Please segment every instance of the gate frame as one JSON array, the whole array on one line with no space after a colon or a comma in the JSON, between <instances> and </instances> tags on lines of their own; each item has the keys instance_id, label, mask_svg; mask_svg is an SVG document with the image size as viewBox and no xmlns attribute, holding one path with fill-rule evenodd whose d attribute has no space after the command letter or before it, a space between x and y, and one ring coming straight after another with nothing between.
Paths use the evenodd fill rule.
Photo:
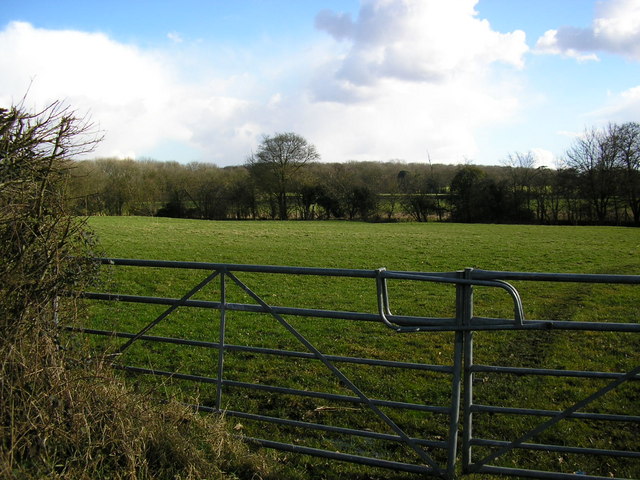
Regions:
<instances>
[{"instance_id":1,"label":"gate frame","mask_svg":"<svg viewBox=\"0 0 640 480\"><path fill-rule=\"evenodd\" d=\"M510 272L469 269L453 272L436 273L317 268L100 258L102 264L128 266L195 269L213 272L180 299L97 293L83 293L84 298L170 305L168 309L136 334L77 328L68 329L90 334L109 335L128 339L118 350L119 355L139 339L218 348L218 366L216 379L134 367L120 367L126 371L216 383L216 408L199 406L199 410L221 412L223 386L231 382L224 380L224 351L231 347L225 343L226 321L227 312L232 310L267 313L273 317L345 384L394 431L398 438L415 451L429 467L383 460L256 438L247 439L267 447L374 466L426 473L450 479L456 478L458 436L461 432L461 474L488 473L559 479L597 479L601 477L493 466L489 464L513 448L526 447L527 440L565 418L573 416L578 410L626 381L640 380L640 365L625 374L579 371L572 372L538 369L475 365L473 361L473 339L475 331L498 330L584 330L640 333L640 323L584 322L544 320L525 320L521 301L517 290L506 281L515 280L557 282L640 284L640 276ZM434 331L454 331L454 347L449 415L449 435L447 443L447 464L443 469L391 420L331 362L341 359L322 354L282 316L291 315L356 320L377 321L400 333ZM541 413L551 418L512 442L494 441L494 451L483 459L474 462L472 452L473 445L489 446L485 440L473 438L473 412L492 410L481 409L473 403L473 374L481 371L516 372L523 374L613 378L608 385L563 411ZM235 276L233 272L273 273L374 279L377 287L378 313L374 314L271 306ZM392 315L386 282L393 279L446 283L456 285L455 318L411 317ZM181 306L205 307L220 310L219 342L200 342L150 336L146 333ZM498 287L507 291L514 302L514 319L475 317L473 311L474 286ZM254 300L256 304L232 304L227 302L226 283L230 279ZM215 302L190 299L195 294L216 278L220 278L220 302ZM640 452L626 452L569 447L572 453L591 453L640 458ZM484 406L498 412L508 410L512 413L541 415L526 409ZM617 415L615 420L640 422L640 416ZM278 423L275 418L245 413L249 416ZM613 415L585 414L596 419L612 419ZM336 432L350 430L331 426L323 428ZM284 424L298 424L303 422L283 420ZM291 389L279 388L287 393L296 393ZM241 417L241 412L230 412Z\"/></svg>"}]
</instances>

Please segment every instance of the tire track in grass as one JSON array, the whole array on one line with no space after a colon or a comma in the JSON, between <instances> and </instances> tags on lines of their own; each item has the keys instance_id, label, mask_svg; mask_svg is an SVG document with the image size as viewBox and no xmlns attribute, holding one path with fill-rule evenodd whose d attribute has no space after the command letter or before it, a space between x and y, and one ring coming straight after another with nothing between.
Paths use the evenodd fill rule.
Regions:
<instances>
[{"instance_id":1,"label":"tire track in grass","mask_svg":"<svg viewBox=\"0 0 640 480\"><path fill-rule=\"evenodd\" d=\"M530 330L526 331L494 331L478 332L474 334L474 359L477 364L532 368L568 368L558 362L557 350L564 347L562 338L567 332L555 330ZM561 407L553 403L555 378L549 383L547 376L477 373L474 379L474 404L553 410ZM493 439L510 440L517 438L541 422L541 417L484 413L475 413L474 418L474 436ZM539 309L543 312L544 320L572 320L581 307L581 300L591 294L592 285L580 284L570 289L562 288L554 289L554 297ZM500 458L496 463L502 466L553 470L559 467L546 455L523 450L514 450ZM554 438L553 432L546 432L538 441L562 444L563 439ZM482 458L482 453L489 450L476 447L478 458Z\"/></svg>"}]
</instances>

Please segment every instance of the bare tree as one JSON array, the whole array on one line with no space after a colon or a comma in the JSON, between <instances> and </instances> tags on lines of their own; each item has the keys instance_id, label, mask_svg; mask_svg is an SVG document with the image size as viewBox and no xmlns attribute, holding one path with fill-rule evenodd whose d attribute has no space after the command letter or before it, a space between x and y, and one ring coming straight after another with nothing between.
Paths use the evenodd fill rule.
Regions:
<instances>
[{"instance_id":1,"label":"bare tree","mask_svg":"<svg viewBox=\"0 0 640 480\"><path fill-rule=\"evenodd\" d=\"M532 189L535 177L538 172L535 168L535 158L532 151L524 153L522 152L517 152L509 154L504 162L503 162L507 170L513 193L514 204L514 208L519 209L524 204L527 210L531 211Z\"/></svg>"},{"instance_id":2,"label":"bare tree","mask_svg":"<svg viewBox=\"0 0 640 480\"><path fill-rule=\"evenodd\" d=\"M626 199L628 205L632 212L633 220L635 225L640 225L640 124L635 122L629 122L619 126L615 125L609 128L610 135L615 135L618 153L617 164L623 173L620 186Z\"/></svg>"},{"instance_id":3,"label":"bare tree","mask_svg":"<svg viewBox=\"0 0 640 480\"><path fill-rule=\"evenodd\" d=\"M574 169L580 175L582 192L599 223L604 223L616 193L619 179L617 174L616 163L618 156L618 145L614 138L609 133L612 127L607 130L600 130L594 129L586 130L582 137L578 138L566 154L566 163L569 168Z\"/></svg>"},{"instance_id":4,"label":"bare tree","mask_svg":"<svg viewBox=\"0 0 640 480\"><path fill-rule=\"evenodd\" d=\"M430 213L436 211L436 206L432 178L420 173L417 174L406 170L401 170L397 176L397 181L399 188L403 194L401 202L404 212L417 222L426 222Z\"/></svg>"},{"instance_id":5,"label":"bare tree","mask_svg":"<svg viewBox=\"0 0 640 480\"><path fill-rule=\"evenodd\" d=\"M303 166L320 158L314 145L310 144L306 139L297 134L289 132L287 133L277 133L273 136L264 136L257 152L248 157L246 165L259 187L272 197L277 204L279 219L288 219L288 207L287 196L298 172Z\"/></svg>"}]
</instances>

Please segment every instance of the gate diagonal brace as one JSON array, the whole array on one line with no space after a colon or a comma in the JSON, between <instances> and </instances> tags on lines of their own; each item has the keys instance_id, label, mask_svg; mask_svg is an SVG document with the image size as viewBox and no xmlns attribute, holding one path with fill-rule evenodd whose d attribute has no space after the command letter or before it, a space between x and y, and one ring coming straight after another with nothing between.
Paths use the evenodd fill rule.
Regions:
<instances>
[{"instance_id":1,"label":"gate diagonal brace","mask_svg":"<svg viewBox=\"0 0 640 480\"><path fill-rule=\"evenodd\" d=\"M331 362L309 341L259 296L248 287L231 272L227 272L228 276L243 290L256 301L298 340L340 380L353 392L397 434L400 436L404 443L412 448L422 460L435 470L436 473L442 476L446 475L445 471L432 459L430 455L417 444L389 417L376 406L371 401L368 397Z\"/></svg>"},{"instance_id":2,"label":"gate diagonal brace","mask_svg":"<svg viewBox=\"0 0 640 480\"><path fill-rule=\"evenodd\" d=\"M118 349L117 353L114 355L120 355L132 345L137 340L163 320L174 311L181 306L185 305L188 300L217 277L220 273L220 271L214 271L186 294L176 303L172 305L142 329L133 337Z\"/></svg>"},{"instance_id":3,"label":"gate diagonal brace","mask_svg":"<svg viewBox=\"0 0 640 480\"><path fill-rule=\"evenodd\" d=\"M574 413L617 387L626 381L631 379L640 373L640 365L621 377L613 381L607 385L571 407L559 413L553 417L509 444L499 449L482 460L476 462L469 466L469 472L479 472L484 466L530 439Z\"/></svg>"},{"instance_id":4,"label":"gate diagonal brace","mask_svg":"<svg viewBox=\"0 0 640 480\"><path fill-rule=\"evenodd\" d=\"M482 286L502 288L508 292L512 299L514 304L514 317L516 326L522 327L525 319L523 307L521 298L517 289L507 282L500 280L477 280L465 278L459 278L443 277L432 275L413 274L396 272L389 272L384 268L380 268L376 270L376 282L378 301L378 312L383 323L388 327L399 333L418 332L433 325L428 324L422 325L402 326L393 322L393 316L390 307L388 292L387 279L400 279L413 280L460 285ZM451 325L451 330L456 330L455 325Z\"/></svg>"}]
</instances>

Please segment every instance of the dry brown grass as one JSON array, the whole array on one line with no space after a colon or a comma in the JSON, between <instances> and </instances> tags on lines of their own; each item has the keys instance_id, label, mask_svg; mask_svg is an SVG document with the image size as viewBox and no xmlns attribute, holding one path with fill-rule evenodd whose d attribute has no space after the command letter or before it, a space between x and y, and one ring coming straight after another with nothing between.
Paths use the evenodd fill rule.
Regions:
<instances>
[{"instance_id":1,"label":"dry brown grass","mask_svg":"<svg viewBox=\"0 0 640 480\"><path fill-rule=\"evenodd\" d=\"M102 361L80 362L70 359L70 352L62 349L46 334L16 342L2 344L0 372L0 478L44 478L84 479L107 478L119 479L258 478L268 472L264 458L252 452L229 433L222 418L211 416L204 417L175 402L158 404L145 394L135 393L114 375L113 370Z\"/></svg>"}]
</instances>

